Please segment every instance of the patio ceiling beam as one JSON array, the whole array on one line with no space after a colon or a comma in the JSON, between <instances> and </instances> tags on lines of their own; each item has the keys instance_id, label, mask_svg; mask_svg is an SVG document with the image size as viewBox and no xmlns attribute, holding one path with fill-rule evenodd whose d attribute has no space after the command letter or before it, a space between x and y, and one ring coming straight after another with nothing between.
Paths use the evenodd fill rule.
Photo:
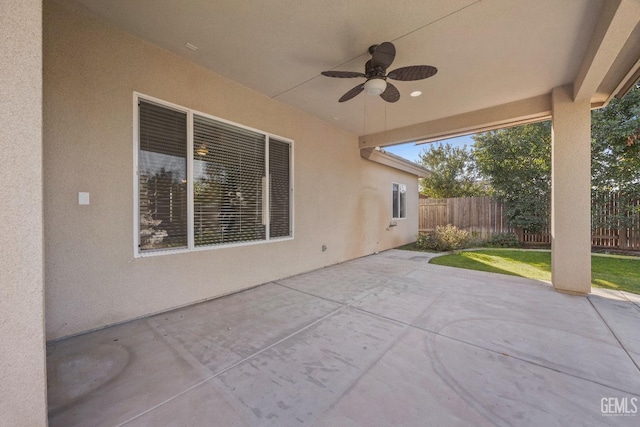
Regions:
<instances>
[{"instance_id":1,"label":"patio ceiling beam","mask_svg":"<svg viewBox=\"0 0 640 427\"><path fill-rule=\"evenodd\" d=\"M591 99L598 89L621 52L631 33L640 21L640 0L609 0L604 3L603 10L589 44L580 69L573 85L573 99L577 102Z\"/></svg>"},{"instance_id":2,"label":"patio ceiling beam","mask_svg":"<svg viewBox=\"0 0 640 427\"><path fill-rule=\"evenodd\" d=\"M457 115L377 133L361 136L359 139L360 149L389 146L409 142L425 143L460 136L522 124L550 119L551 115L551 94L547 94Z\"/></svg>"}]
</instances>

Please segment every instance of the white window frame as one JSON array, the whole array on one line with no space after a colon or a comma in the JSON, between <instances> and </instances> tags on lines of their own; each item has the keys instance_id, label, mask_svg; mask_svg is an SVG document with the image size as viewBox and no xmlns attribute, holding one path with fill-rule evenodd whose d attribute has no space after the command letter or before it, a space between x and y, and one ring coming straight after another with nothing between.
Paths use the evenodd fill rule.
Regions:
<instances>
[{"instance_id":1,"label":"white window frame","mask_svg":"<svg viewBox=\"0 0 640 427\"><path fill-rule=\"evenodd\" d=\"M395 220L402 220L406 219L407 209L407 199L405 195L405 203L404 210L405 216L403 217L400 216L396 217L393 214L393 198L394 186L398 185L398 215L400 215L402 211L401 206L401 202L400 191L401 187L404 187L405 194L407 194L407 188L406 184L396 182L392 182L392 190L391 194L392 204L392 219Z\"/></svg>"},{"instance_id":2,"label":"white window frame","mask_svg":"<svg viewBox=\"0 0 640 427\"><path fill-rule=\"evenodd\" d=\"M155 256L207 250L212 250L293 240L295 231L294 202L294 140L243 125L208 114L133 91L133 179L134 202L133 211L133 240L134 258ZM268 213L263 219L266 223L264 240L231 243L214 245L195 246L194 237L194 205L193 182L193 119L194 115L211 119L260 134L265 137L265 186L267 190L262 194L266 205L262 208ZM188 240L186 248L166 249L161 249L153 251L140 251L139 244L140 233L139 166L139 101L149 102L187 114L187 226ZM270 195L269 170L269 142L271 138L290 144L289 196L290 236L278 237L273 238L269 236L269 199Z\"/></svg>"}]
</instances>

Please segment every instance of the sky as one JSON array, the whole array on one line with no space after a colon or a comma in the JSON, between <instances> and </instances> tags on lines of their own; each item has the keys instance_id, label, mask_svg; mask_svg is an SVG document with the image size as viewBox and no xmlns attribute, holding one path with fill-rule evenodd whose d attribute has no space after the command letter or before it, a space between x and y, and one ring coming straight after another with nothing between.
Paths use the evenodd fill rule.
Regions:
<instances>
[{"instance_id":1,"label":"sky","mask_svg":"<svg viewBox=\"0 0 640 427\"><path fill-rule=\"evenodd\" d=\"M423 149L433 145L438 145L448 143L455 147L461 147L465 145L472 146L474 142L471 135L469 135L440 141L436 142L419 145L415 145L415 143L409 143L384 147L385 151L395 154L411 161L418 162L419 160L419 156Z\"/></svg>"}]
</instances>

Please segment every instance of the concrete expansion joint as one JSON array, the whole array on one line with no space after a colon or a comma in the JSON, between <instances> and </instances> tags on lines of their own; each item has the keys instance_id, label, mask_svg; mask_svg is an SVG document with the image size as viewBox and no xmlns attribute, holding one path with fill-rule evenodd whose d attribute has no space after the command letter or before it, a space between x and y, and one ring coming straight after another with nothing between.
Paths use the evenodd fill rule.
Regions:
<instances>
[{"instance_id":1,"label":"concrete expansion joint","mask_svg":"<svg viewBox=\"0 0 640 427\"><path fill-rule=\"evenodd\" d=\"M631 361L640 374L640 367L633 357L631 355L618 336L611 327L601 313L593 303L588 296L587 299L595 311L606 327L615 339Z\"/></svg>"},{"instance_id":2,"label":"concrete expansion joint","mask_svg":"<svg viewBox=\"0 0 640 427\"><path fill-rule=\"evenodd\" d=\"M639 310L640 310L640 303L632 300L627 296L625 292L619 292L620 296L632 304Z\"/></svg>"},{"instance_id":3,"label":"concrete expansion joint","mask_svg":"<svg viewBox=\"0 0 640 427\"><path fill-rule=\"evenodd\" d=\"M367 298L372 293L369 293L364 296L349 303L346 303L328 298L315 294L302 290L291 287L278 282L279 281L273 281L272 283L297 292L333 303L338 304L342 306L341 308L353 308L359 310L353 305ZM385 283L380 286L386 285L386 281Z\"/></svg>"}]
</instances>

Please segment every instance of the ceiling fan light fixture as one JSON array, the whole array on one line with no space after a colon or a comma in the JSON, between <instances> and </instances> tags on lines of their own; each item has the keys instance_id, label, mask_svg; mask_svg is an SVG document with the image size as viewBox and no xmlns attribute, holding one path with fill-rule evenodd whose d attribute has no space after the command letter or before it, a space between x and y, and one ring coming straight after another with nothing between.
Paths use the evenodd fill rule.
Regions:
<instances>
[{"instance_id":1,"label":"ceiling fan light fixture","mask_svg":"<svg viewBox=\"0 0 640 427\"><path fill-rule=\"evenodd\" d=\"M379 78L373 78L366 81L364 85L364 89L367 94L372 95L380 95L386 90L387 84L386 80Z\"/></svg>"}]
</instances>

